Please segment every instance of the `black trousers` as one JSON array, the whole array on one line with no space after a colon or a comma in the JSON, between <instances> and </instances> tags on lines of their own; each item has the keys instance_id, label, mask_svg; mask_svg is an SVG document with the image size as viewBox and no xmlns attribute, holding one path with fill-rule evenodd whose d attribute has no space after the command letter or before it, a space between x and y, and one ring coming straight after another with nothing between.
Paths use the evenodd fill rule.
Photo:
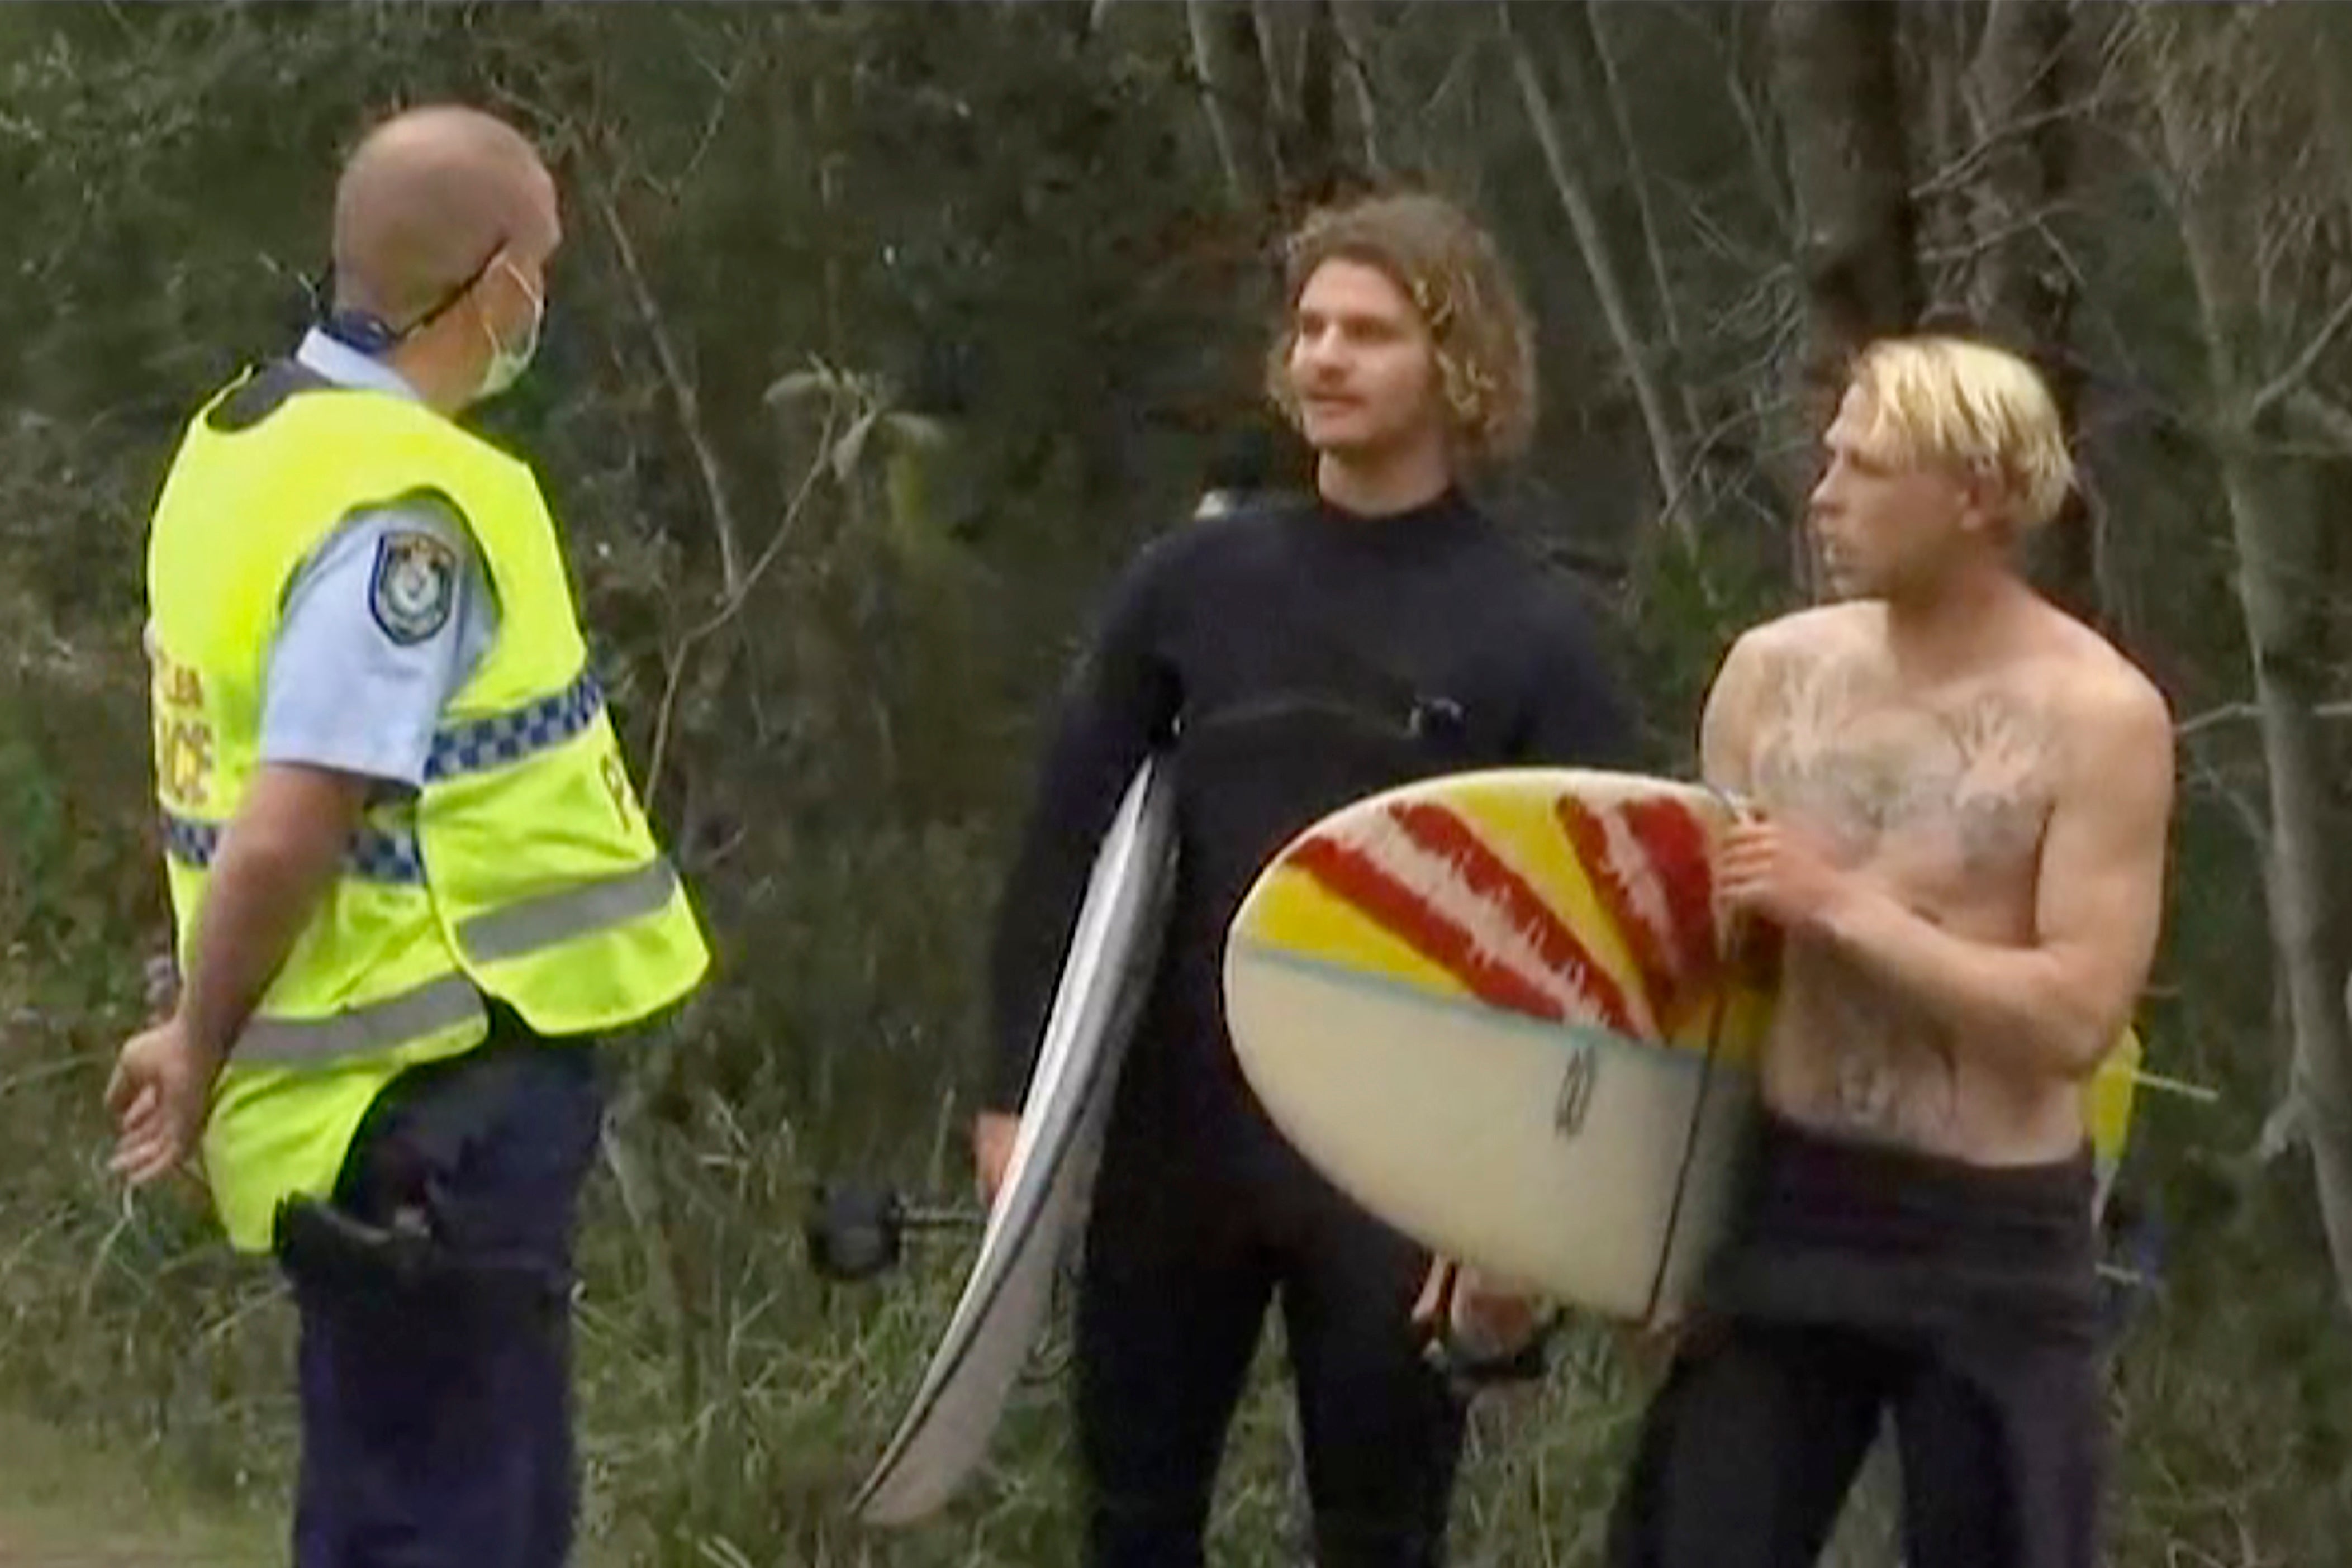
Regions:
<instances>
[{"instance_id":1,"label":"black trousers","mask_svg":"<svg viewBox=\"0 0 2352 1568\"><path fill-rule=\"evenodd\" d=\"M1905 1568L2095 1568L2097 1553L2102 1412L2098 1380L2084 1354L2068 1347L1984 1344L1973 1355L1846 1329L1733 1321L1710 1345L1680 1356L1645 1422L1631 1476L1612 1525L1608 1561L1618 1568L1804 1568L1817 1561L1885 1414L1893 1414L1902 1479Z\"/></svg>"},{"instance_id":2,"label":"black trousers","mask_svg":"<svg viewBox=\"0 0 2352 1568\"><path fill-rule=\"evenodd\" d=\"M1269 1306L1280 1303L1294 1381L1318 1562L1324 1568L1433 1568L1442 1562L1449 1500L1463 1436L1464 1406L1423 1361L1409 1317L1429 1264L1427 1254L1347 1200L1285 1150L1245 1176L1202 1176L1179 1159L1143 1158L1130 1146L1128 1158L1107 1163L1090 1214L1078 1305L1077 1426L1087 1495L1087 1563L1094 1568L1192 1568L1203 1562L1203 1536L1216 1471Z\"/></svg>"},{"instance_id":3,"label":"black trousers","mask_svg":"<svg viewBox=\"0 0 2352 1568\"><path fill-rule=\"evenodd\" d=\"M354 1142L337 1195L338 1207L379 1226L399 1206L423 1201L451 1255L481 1268L412 1283L295 1255L282 1258L298 1306L301 1449L294 1525L295 1568L561 1568L572 1546L577 1492L572 1426L569 1285L578 1195L596 1147L604 1100L590 1048L537 1041L509 1015L497 1015L493 1040L468 1056L407 1074L384 1093Z\"/></svg>"},{"instance_id":4,"label":"black trousers","mask_svg":"<svg viewBox=\"0 0 2352 1568\"><path fill-rule=\"evenodd\" d=\"M1902 1472L1906 1568L2095 1568L2105 1448L2087 1161L1992 1172L1921 1156L1840 1146L1780 1124L1767 1130L1754 1212L1710 1275L1709 1298L1649 1410L1612 1521L1607 1560L1615 1568L1804 1568L1817 1561L1884 1417L1892 1415Z\"/></svg>"}]
</instances>

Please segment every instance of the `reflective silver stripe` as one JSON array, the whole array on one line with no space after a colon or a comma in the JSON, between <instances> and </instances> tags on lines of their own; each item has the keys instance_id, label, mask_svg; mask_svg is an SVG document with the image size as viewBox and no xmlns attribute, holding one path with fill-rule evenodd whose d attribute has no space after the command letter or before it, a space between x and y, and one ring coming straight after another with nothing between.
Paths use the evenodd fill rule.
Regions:
<instances>
[{"instance_id":1,"label":"reflective silver stripe","mask_svg":"<svg viewBox=\"0 0 2352 1568\"><path fill-rule=\"evenodd\" d=\"M245 1065L312 1064L348 1058L384 1054L412 1041L486 1015L478 989L461 974L438 977L403 994L315 1020L257 1016L249 1022L234 1047L232 1059Z\"/></svg>"},{"instance_id":2,"label":"reflective silver stripe","mask_svg":"<svg viewBox=\"0 0 2352 1568\"><path fill-rule=\"evenodd\" d=\"M583 934L617 925L660 910L674 895L678 881L667 858L659 858L640 869L616 877L540 897L469 919L457 928L458 943L468 961L486 964L538 951Z\"/></svg>"}]
</instances>

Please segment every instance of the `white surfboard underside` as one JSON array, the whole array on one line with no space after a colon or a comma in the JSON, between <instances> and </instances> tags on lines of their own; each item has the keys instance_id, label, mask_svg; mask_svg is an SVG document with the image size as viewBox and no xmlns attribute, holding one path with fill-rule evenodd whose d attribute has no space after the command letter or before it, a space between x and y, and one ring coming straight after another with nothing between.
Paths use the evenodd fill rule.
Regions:
<instances>
[{"instance_id":1,"label":"white surfboard underside","mask_svg":"<svg viewBox=\"0 0 2352 1568\"><path fill-rule=\"evenodd\" d=\"M1722 1229L1755 1100L1754 1076L1744 1068L1709 1064L1706 1052L1643 1045L1607 1032L1528 1018L1236 938L1226 958L1228 1022L1248 1080L1277 1126L1342 1191L1422 1245L1592 1311L1637 1321L1654 1320L1688 1299L1707 1245Z\"/></svg>"},{"instance_id":2,"label":"white surfboard underside","mask_svg":"<svg viewBox=\"0 0 2352 1568\"><path fill-rule=\"evenodd\" d=\"M964 1289L903 1419L854 1500L852 1510L869 1525L906 1525L926 1518L948 1502L979 1465L1050 1305L1055 1269L1064 1234L1082 1202L1124 1047L1155 963L1169 888L1173 802L1164 763L1152 758L1137 772L1100 848L1075 928L1024 1102L1014 1149Z\"/></svg>"}]
</instances>

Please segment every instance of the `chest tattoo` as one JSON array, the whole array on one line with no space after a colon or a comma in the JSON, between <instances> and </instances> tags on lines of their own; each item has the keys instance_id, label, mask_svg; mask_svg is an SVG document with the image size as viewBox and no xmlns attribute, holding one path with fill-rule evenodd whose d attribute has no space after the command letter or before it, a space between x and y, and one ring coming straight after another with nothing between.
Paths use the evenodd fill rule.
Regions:
<instances>
[{"instance_id":1,"label":"chest tattoo","mask_svg":"<svg viewBox=\"0 0 2352 1568\"><path fill-rule=\"evenodd\" d=\"M1936 852L1965 876L1993 871L2035 849L2050 808L2051 726L2027 698L2011 692L1979 690L1932 700L1902 700L1889 683L1848 661L1826 661L1782 674L1759 724L1753 782L1761 805L1794 814L1830 837L1843 858L1855 862L1898 845Z\"/></svg>"},{"instance_id":2,"label":"chest tattoo","mask_svg":"<svg viewBox=\"0 0 2352 1568\"><path fill-rule=\"evenodd\" d=\"M2029 874L2051 810L2056 727L2031 692L1980 684L1925 697L1902 692L1884 668L1850 656L1783 658L1759 685L1750 783L1759 805L1803 823L1842 864L1876 868L1925 912L1940 895L1969 892ZM1937 1020L1847 963L1817 951L1793 962L1789 976L1794 1017L1816 1069L1808 1074L1814 1112L1834 1126L1905 1143L1933 1142L1958 1113L1953 1040Z\"/></svg>"}]
</instances>

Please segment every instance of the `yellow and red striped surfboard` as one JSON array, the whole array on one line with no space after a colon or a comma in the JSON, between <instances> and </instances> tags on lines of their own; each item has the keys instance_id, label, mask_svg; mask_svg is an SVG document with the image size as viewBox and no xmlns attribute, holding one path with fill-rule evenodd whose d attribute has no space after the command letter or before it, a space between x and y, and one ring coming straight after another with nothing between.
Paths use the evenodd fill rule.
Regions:
<instances>
[{"instance_id":1,"label":"yellow and red striped surfboard","mask_svg":"<svg viewBox=\"0 0 2352 1568\"><path fill-rule=\"evenodd\" d=\"M1731 812L1702 786L1581 770L1499 770L1424 781L1343 807L1293 839L1260 876L1233 922L1223 965L1228 1026L1244 1071L1277 1127L1342 1190L1418 1241L1585 1309L1639 1322L1665 1317L1685 1301L1737 1183L1776 974L1770 944L1723 930L1712 889L1712 849ZM2127 1129L2137 1040L2126 1039L2085 1101L2095 1146L2110 1164Z\"/></svg>"}]
</instances>

